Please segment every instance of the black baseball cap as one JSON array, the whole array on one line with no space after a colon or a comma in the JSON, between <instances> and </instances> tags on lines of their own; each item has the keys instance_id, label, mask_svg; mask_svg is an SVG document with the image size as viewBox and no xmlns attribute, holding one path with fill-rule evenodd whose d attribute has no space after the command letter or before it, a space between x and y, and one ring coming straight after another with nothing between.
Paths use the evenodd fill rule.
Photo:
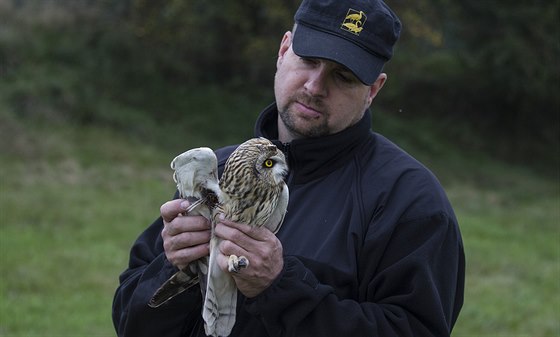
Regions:
<instances>
[{"instance_id":1,"label":"black baseball cap","mask_svg":"<svg viewBox=\"0 0 560 337\"><path fill-rule=\"evenodd\" d=\"M296 55L303 57L327 59L342 64L353 72L364 84L369 85L373 84L382 70L385 63L392 57L394 45L400 36L401 25L400 21L394 12L381 0L304 0L301 4L294 17L297 27L293 36L292 48Z\"/></svg>"}]
</instances>

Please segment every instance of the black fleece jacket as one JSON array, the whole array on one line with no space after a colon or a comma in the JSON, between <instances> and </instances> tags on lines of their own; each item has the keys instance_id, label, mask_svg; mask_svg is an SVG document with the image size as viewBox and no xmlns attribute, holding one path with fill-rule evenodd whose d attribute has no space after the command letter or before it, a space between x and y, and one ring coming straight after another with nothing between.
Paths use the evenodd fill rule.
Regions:
<instances>
[{"instance_id":1,"label":"black fleece jacket","mask_svg":"<svg viewBox=\"0 0 560 337\"><path fill-rule=\"evenodd\" d=\"M257 122L255 135L272 139L287 155L290 170L287 181L291 194L287 214L277 236L282 242L284 254L284 269L272 285L257 297L249 299L239 294L236 324L230 336L252 337L281 336L334 336L448 336L456 320L463 302L464 274L465 262L461 237L455 215L440 184L429 170L384 137L371 131L371 119L369 110L357 124L337 134L314 139L296 140L287 145L278 142L276 105L272 104L262 112ZM201 297L199 287L194 287L157 309L148 308L147 304L154 291L177 270L166 260L160 234L163 224L160 217L140 235L131 249L129 267L121 274L113 305L113 319L118 335L134 337L205 336L201 314ZM234 145L216 151L221 170Z\"/></svg>"}]
</instances>

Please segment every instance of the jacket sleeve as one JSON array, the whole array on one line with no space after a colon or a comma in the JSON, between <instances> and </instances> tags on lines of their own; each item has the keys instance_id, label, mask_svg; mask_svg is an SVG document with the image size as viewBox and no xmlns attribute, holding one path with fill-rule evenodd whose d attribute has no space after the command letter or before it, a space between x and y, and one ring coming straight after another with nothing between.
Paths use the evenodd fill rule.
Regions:
<instances>
[{"instance_id":1,"label":"jacket sleeve","mask_svg":"<svg viewBox=\"0 0 560 337\"><path fill-rule=\"evenodd\" d=\"M463 248L454 217L438 214L433 216L409 221L393 226L394 230L383 233L369 233L359 257L361 270L359 292L354 299L339 299L331 286L321 283L314 272L298 257L286 257L283 273L265 292L246 302L247 310L259 318L271 336L449 336L462 303L464 272L464 261Z\"/></svg>"},{"instance_id":2,"label":"jacket sleeve","mask_svg":"<svg viewBox=\"0 0 560 337\"><path fill-rule=\"evenodd\" d=\"M160 307L152 308L147 305L153 294L168 278L178 270L166 258L162 247L161 231L164 223L160 217L147 230L142 233L132 247L130 254L129 266L120 276L120 284L115 293L113 304L112 318L118 336L125 337L181 336L186 332L194 329L200 321L201 296L199 287L194 287L179 295Z\"/></svg>"}]
</instances>

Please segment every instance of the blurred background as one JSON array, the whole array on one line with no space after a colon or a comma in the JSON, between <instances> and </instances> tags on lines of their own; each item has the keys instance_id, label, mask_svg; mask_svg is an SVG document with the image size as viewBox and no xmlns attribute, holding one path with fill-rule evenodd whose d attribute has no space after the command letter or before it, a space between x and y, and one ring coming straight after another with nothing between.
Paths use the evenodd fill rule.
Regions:
<instances>
[{"instance_id":1,"label":"blurred background","mask_svg":"<svg viewBox=\"0 0 560 337\"><path fill-rule=\"evenodd\" d=\"M246 0L209 2L201 0L0 0L0 336L115 336L110 317L112 297L133 241L159 214L159 206L175 193L169 163L176 154L196 146L219 147L251 138L255 116L273 99L272 84L278 47L283 33L291 27L299 1ZM386 0L403 22L403 31L392 61L384 68L390 78L373 105L373 129L385 135L430 167L443 183L456 210L462 229L467 257L467 278L465 304L452 336L560 336L560 78L560 1L450 0Z\"/></svg>"}]
</instances>

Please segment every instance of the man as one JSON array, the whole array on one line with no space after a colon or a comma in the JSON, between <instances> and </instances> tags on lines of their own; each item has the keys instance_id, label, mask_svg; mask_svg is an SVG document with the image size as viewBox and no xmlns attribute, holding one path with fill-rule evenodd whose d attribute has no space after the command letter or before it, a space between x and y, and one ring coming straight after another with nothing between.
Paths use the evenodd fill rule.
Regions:
<instances>
[{"instance_id":1,"label":"man","mask_svg":"<svg viewBox=\"0 0 560 337\"><path fill-rule=\"evenodd\" d=\"M257 119L255 135L271 139L286 155L290 169L287 179L291 198L284 222L276 236L264 228L256 229L226 220L216 226L216 234L223 239L219 266L226 271L226 255L246 255L251 265L233 276L239 291L236 323L230 336L448 336L462 307L464 280L464 255L458 224L444 191L436 179L426 168L382 136L371 131L370 105L388 77L381 70L390 57L400 31L400 21L381 0L304 0L295 16L296 26L284 35L279 49L275 82L276 102L265 109ZM179 216L190 204L177 198L161 206L161 216L138 239L132 248L129 267L121 276L113 307L113 319L119 336L204 336L200 289L193 287L159 308L150 308L147 304L156 289L176 271L208 253L209 223L200 216ZM216 151L221 169L233 146Z\"/></svg>"}]
</instances>

